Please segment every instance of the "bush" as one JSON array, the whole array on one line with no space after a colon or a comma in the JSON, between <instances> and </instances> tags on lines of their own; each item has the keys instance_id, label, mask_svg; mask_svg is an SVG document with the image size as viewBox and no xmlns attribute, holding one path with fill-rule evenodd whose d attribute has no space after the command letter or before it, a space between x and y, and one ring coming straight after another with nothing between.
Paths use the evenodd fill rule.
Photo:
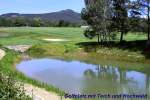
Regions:
<instances>
[{"instance_id":1,"label":"bush","mask_svg":"<svg viewBox=\"0 0 150 100\"><path fill-rule=\"evenodd\" d=\"M18 82L12 77L13 75L8 76L3 74L4 73L0 72L0 97L1 99L0 100L11 100L9 99L14 100L30 100L32 99L25 95L25 93L23 87L24 87L23 84L22 84Z\"/></svg>"},{"instance_id":2,"label":"bush","mask_svg":"<svg viewBox=\"0 0 150 100\"><path fill-rule=\"evenodd\" d=\"M25 95L25 92L23 88L24 87L23 84L22 84L16 80L16 73L12 70L10 69L13 63L14 63L14 59L17 55L17 54L10 51L6 53L8 54L1 60L0 61L0 100L31 100L31 98L29 98L29 97ZM5 51L8 51L6 48Z\"/></svg>"}]
</instances>

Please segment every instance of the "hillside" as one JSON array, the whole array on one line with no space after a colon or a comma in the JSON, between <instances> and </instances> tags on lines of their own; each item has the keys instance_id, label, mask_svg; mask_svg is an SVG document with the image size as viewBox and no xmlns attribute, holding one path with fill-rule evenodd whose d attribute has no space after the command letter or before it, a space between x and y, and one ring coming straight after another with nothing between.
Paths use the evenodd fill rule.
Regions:
<instances>
[{"instance_id":1,"label":"hillside","mask_svg":"<svg viewBox=\"0 0 150 100\"><path fill-rule=\"evenodd\" d=\"M49 13L39 14L25 14L13 13L9 13L1 15L0 17L10 18L23 17L27 19L41 18L41 20L49 21L52 22L56 22L60 20L62 20L73 23L80 23L81 21L80 13L78 13L72 10L68 9L67 10L63 10L56 12Z\"/></svg>"}]
</instances>

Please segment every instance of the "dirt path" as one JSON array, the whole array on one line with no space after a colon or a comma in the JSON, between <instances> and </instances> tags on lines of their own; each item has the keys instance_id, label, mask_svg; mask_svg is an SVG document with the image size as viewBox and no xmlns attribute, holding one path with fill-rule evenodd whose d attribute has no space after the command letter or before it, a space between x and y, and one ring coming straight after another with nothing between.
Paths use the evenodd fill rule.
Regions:
<instances>
[{"instance_id":1,"label":"dirt path","mask_svg":"<svg viewBox=\"0 0 150 100\"><path fill-rule=\"evenodd\" d=\"M33 100L61 100L61 97L54 93L46 91L45 89L39 88L29 84L24 84L24 88L26 92L26 94L30 96L31 97L33 97Z\"/></svg>"}]
</instances>

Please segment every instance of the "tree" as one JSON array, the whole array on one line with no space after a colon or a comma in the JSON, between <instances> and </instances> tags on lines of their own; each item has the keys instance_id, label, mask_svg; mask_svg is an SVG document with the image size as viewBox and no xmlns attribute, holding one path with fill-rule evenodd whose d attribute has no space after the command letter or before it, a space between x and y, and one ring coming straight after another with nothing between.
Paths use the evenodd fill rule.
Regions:
<instances>
[{"instance_id":1,"label":"tree","mask_svg":"<svg viewBox=\"0 0 150 100\"><path fill-rule=\"evenodd\" d=\"M26 26L26 22L24 18L22 17L18 17L13 20L12 21L15 27L16 26Z\"/></svg>"},{"instance_id":2,"label":"tree","mask_svg":"<svg viewBox=\"0 0 150 100\"><path fill-rule=\"evenodd\" d=\"M0 20L0 26L12 26L12 20L8 18L1 17Z\"/></svg>"},{"instance_id":3,"label":"tree","mask_svg":"<svg viewBox=\"0 0 150 100\"><path fill-rule=\"evenodd\" d=\"M147 24L147 35L148 33L147 37L148 35L148 40L150 40L150 0L134 0L136 1L132 1L132 13L137 16L141 18L145 18L147 21L146 20Z\"/></svg>"},{"instance_id":4,"label":"tree","mask_svg":"<svg viewBox=\"0 0 150 100\"><path fill-rule=\"evenodd\" d=\"M24 26L39 27L80 27L80 23L75 23L67 21L62 20L58 21L51 21L42 19L38 17L32 18L34 19L30 18L23 17L21 16L11 18L13 17L6 18L8 17L1 17L0 15L0 26L12 27L16 27L17 25L17 27Z\"/></svg>"},{"instance_id":5,"label":"tree","mask_svg":"<svg viewBox=\"0 0 150 100\"><path fill-rule=\"evenodd\" d=\"M113 15L114 13L113 18L113 25L115 29L119 32L121 32L120 41L121 43L123 40L123 35L128 32L128 13L127 6L128 0L113 0L113 8L114 6L113 10L114 8Z\"/></svg>"},{"instance_id":6,"label":"tree","mask_svg":"<svg viewBox=\"0 0 150 100\"><path fill-rule=\"evenodd\" d=\"M147 28L148 40L150 40L150 0L140 0L138 1L140 5L140 13L141 15L146 17L147 19Z\"/></svg>"},{"instance_id":7,"label":"tree","mask_svg":"<svg viewBox=\"0 0 150 100\"><path fill-rule=\"evenodd\" d=\"M144 9L140 10L143 11L143 16L144 14L147 18L147 28L148 40L150 40L150 0L141 0L140 5L142 6L140 7Z\"/></svg>"},{"instance_id":8,"label":"tree","mask_svg":"<svg viewBox=\"0 0 150 100\"><path fill-rule=\"evenodd\" d=\"M86 36L98 36L98 41L99 43L101 39L102 43L104 41L108 41L110 40L110 36L111 28L110 29L111 24L112 10L111 12L112 8L112 0L85 0L86 8L83 9L81 13L82 20L83 18L87 23L91 29L88 30L91 30L96 33L94 33L88 32L86 29L87 34L91 34L89 35Z\"/></svg>"},{"instance_id":9,"label":"tree","mask_svg":"<svg viewBox=\"0 0 150 100\"><path fill-rule=\"evenodd\" d=\"M58 27L68 27L70 23L66 21L62 20L59 20L58 25Z\"/></svg>"},{"instance_id":10,"label":"tree","mask_svg":"<svg viewBox=\"0 0 150 100\"><path fill-rule=\"evenodd\" d=\"M35 17L31 22L32 22L31 26L36 27L40 27L42 24L42 22L40 18Z\"/></svg>"}]
</instances>

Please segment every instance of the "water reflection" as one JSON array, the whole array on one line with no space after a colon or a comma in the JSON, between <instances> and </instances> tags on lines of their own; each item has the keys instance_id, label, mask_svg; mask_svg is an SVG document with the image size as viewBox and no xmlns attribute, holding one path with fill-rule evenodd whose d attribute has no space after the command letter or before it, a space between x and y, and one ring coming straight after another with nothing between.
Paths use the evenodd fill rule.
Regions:
<instances>
[{"instance_id":1,"label":"water reflection","mask_svg":"<svg viewBox=\"0 0 150 100\"><path fill-rule=\"evenodd\" d=\"M22 72L26 75L32 78L46 83L51 84L61 89L68 93L104 93L117 94L121 93L134 94L150 94L150 78L148 74L147 74L132 70L131 71L127 70L123 70L119 67L115 67L110 65L97 65L89 64L77 61L71 61L69 62L61 60L51 59L34 59L36 60L23 61L19 64L17 66L18 71Z\"/></svg>"},{"instance_id":2,"label":"water reflection","mask_svg":"<svg viewBox=\"0 0 150 100\"><path fill-rule=\"evenodd\" d=\"M85 85L83 89L84 92L91 93L91 91L95 91L101 93L110 93L115 94L113 93L119 94L119 93L136 94L150 94L150 80L149 76L143 73L138 72L134 71L130 71L122 70L118 67L114 67L106 65L104 66L100 65L93 69L88 69L84 71L84 76L86 77ZM95 88L92 87L94 86ZM96 90L94 89L97 88Z\"/></svg>"}]
</instances>

